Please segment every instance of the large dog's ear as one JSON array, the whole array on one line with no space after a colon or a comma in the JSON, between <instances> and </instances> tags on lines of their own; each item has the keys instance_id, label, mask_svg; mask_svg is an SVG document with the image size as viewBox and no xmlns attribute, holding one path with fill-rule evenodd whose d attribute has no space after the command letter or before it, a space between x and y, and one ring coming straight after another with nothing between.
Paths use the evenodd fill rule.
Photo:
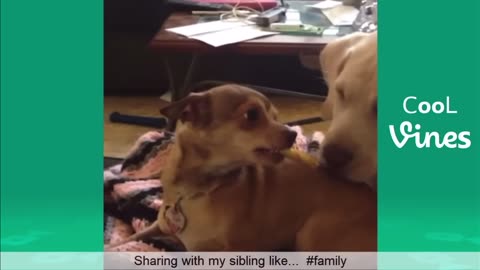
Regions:
<instances>
[{"instance_id":1,"label":"large dog's ear","mask_svg":"<svg viewBox=\"0 0 480 270\"><path fill-rule=\"evenodd\" d=\"M337 39L327 44L320 54L320 65L323 75L328 87L328 92L327 97L322 107L322 114L325 119L331 119L332 117L336 92L334 88L336 79L342 71L350 56L352 46L356 43L365 38L368 34L364 33L355 33Z\"/></svg>"},{"instance_id":2,"label":"large dog's ear","mask_svg":"<svg viewBox=\"0 0 480 270\"><path fill-rule=\"evenodd\" d=\"M193 93L188 96L178 101L172 103L160 109L161 114L167 117L171 121L180 120L183 124L188 122L195 126L200 127L207 126L212 120L211 106L210 97L208 93Z\"/></svg>"}]
</instances>

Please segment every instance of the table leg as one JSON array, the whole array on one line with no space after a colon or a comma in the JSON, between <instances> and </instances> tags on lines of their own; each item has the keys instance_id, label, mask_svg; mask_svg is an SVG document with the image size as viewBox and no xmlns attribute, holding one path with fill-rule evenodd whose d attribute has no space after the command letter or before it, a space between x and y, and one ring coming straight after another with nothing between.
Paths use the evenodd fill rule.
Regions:
<instances>
[{"instance_id":1,"label":"table leg","mask_svg":"<svg viewBox=\"0 0 480 270\"><path fill-rule=\"evenodd\" d=\"M180 93L180 98L184 98L185 97L190 93L190 89L192 81L194 78L196 69L198 65L199 60L198 62L199 56L195 54L192 57L186 72L182 87Z\"/></svg>"},{"instance_id":2,"label":"table leg","mask_svg":"<svg viewBox=\"0 0 480 270\"><path fill-rule=\"evenodd\" d=\"M172 102L177 101L185 97L189 94L190 90L191 84L195 76L196 68L197 70L199 56L197 54L193 54L189 60L186 66L174 66L171 60L167 56L164 61L169 83L169 89L172 95Z\"/></svg>"},{"instance_id":3,"label":"table leg","mask_svg":"<svg viewBox=\"0 0 480 270\"><path fill-rule=\"evenodd\" d=\"M190 88L196 72L199 60L199 55L193 54L189 60L186 68L184 72L181 72L184 70L180 67L176 67L175 73L173 70L172 63L168 57L165 58L165 65L169 82L169 89L172 95L171 102L177 101L187 96L190 92ZM176 122L170 119L167 129L170 131L174 131L176 126ZM178 74L176 71L179 71Z\"/></svg>"}]
</instances>

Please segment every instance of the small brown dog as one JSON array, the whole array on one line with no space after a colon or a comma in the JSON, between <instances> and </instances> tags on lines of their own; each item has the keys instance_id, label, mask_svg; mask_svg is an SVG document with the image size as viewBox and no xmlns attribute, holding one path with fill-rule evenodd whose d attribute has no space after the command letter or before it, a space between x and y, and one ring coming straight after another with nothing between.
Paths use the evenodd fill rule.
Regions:
<instances>
[{"instance_id":1,"label":"small brown dog","mask_svg":"<svg viewBox=\"0 0 480 270\"><path fill-rule=\"evenodd\" d=\"M321 67L329 88L328 96L323 106L323 116L327 119L332 119L331 124L322 144L323 160L328 169L341 175L341 177L356 182L363 182L376 189L377 177L377 32L372 33L356 33L338 39L330 43L325 47L320 56Z\"/></svg>"},{"instance_id":2,"label":"small brown dog","mask_svg":"<svg viewBox=\"0 0 480 270\"><path fill-rule=\"evenodd\" d=\"M278 151L290 148L295 140L297 134L277 121L277 111L267 98L253 90L238 85L224 85L199 94L194 94L163 109L162 113L171 119L179 119L172 156L162 174L165 196L165 202L153 227L126 240L137 240L154 232L162 231L176 235L189 251L274 251L282 249L293 249L301 251L376 251L377 235L376 194L365 186L346 182L331 180L326 174L299 161L284 158Z\"/></svg>"}]
</instances>

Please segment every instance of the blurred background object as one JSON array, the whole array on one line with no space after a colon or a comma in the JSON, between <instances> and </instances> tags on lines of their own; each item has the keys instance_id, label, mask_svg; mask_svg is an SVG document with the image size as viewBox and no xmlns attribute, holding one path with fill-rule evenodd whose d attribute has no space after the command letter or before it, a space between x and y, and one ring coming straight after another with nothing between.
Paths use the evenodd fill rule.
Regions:
<instances>
[{"instance_id":1,"label":"blurred background object","mask_svg":"<svg viewBox=\"0 0 480 270\"><path fill-rule=\"evenodd\" d=\"M373 32L377 30L378 16L378 11L377 0L364 0L360 1L354 1L357 2L361 2L360 6L359 8L360 12L358 16L353 25L354 29L361 32ZM353 0L348 2L354 2Z\"/></svg>"}]
</instances>

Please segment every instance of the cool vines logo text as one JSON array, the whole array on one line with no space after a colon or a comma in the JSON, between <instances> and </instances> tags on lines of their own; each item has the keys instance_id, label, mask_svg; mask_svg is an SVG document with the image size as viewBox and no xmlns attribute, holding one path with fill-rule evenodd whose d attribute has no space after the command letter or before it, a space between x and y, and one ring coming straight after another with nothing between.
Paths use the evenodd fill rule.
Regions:
<instances>
[{"instance_id":1,"label":"cool vines logo text","mask_svg":"<svg viewBox=\"0 0 480 270\"><path fill-rule=\"evenodd\" d=\"M419 148L429 148L433 147L440 148L454 148L465 149L471 147L470 135L469 131L456 132L454 131L449 131L444 134L434 131L428 132L424 132L420 124L413 124L409 121L402 122L397 130L394 125L389 125L390 134L395 145L399 148L403 148L408 142L413 143ZM409 96L404 99L403 106L403 110L408 114L427 114L431 113L436 114L457 114L458 112L450 108L450 97L447 96L445 103L438 101L431 104L426 101L418 102L417 97L413 96Z\"/></svg>"}]
</instances>

